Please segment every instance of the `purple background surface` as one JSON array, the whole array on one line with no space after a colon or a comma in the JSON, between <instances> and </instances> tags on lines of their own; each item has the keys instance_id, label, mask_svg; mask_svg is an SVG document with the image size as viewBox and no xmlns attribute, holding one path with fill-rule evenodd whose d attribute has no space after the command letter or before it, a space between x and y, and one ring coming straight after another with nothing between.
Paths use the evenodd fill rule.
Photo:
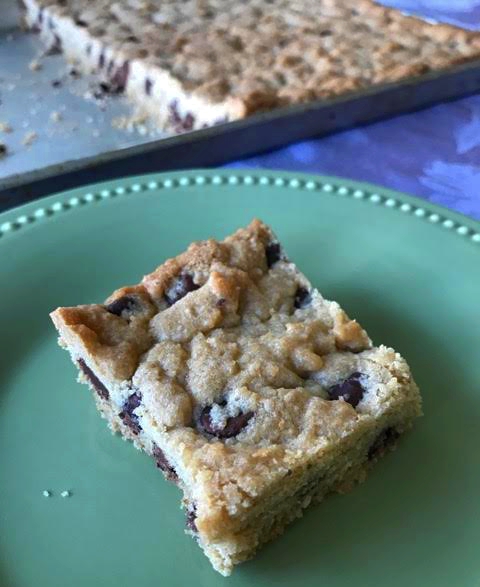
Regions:
<instances>
[{"instance_id":1,"label":"purple background surface","mask_svg":"<svg viewBox=\"0 0 480 587\"><path fill-rule=\"evenodd\" d=\"M374 183L424 198L480 220L480 95L468 98L331 136L297 143L270 153L232 163L227 167L236 168L246 167L277 169L335 175ZM480 29L480 0L385 0L383 3L420 15L465 27Z\"/></svg>"}]
</instances>

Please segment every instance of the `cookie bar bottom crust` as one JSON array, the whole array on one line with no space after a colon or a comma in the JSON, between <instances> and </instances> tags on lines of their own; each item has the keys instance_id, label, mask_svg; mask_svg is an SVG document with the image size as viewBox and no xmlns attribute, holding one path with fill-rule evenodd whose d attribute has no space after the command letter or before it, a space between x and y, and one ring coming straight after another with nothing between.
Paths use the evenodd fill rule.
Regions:
<instances>
[{"instance_id":1,"label":"cookie bar bottom crust","mask_svg":"<svg viewBox=\"0 0 480 587\"><path fill-rule=\"evenodd\" d=\"M216 570L225 576L229 576L236 565L253 557L262 545L281 535L289 524L303 515L303 511L312 504L320 502L331 493L348 493L358 484L364 482L368 472L379 459L389 452L396 449L398 441L411 426L419 414L415 383L411 383L411 392L404 394L411 399L386 413L371 426L352 435L340 446L336 446L328 456L323 455L317 462L312 462L300 472L291 471L277 486L273 487L270 495L261 499L259 506L251 511L242 530L231 536L230 540L216 543L204 542L198 533L195 524L195 504L188 499L188 489L177 476L173 467L169 465L160 449L144 434L135 434L130 426L125 424L114 405L99 395L99 389L80 371L79 382L87 384L91 390L98 410L114 434L119 434L126 440L132 441L135 447L153 458L167 480L178 485L184 492L183 505L186 511L186 531L196 539Z\"/></svg>"}]
</instances>

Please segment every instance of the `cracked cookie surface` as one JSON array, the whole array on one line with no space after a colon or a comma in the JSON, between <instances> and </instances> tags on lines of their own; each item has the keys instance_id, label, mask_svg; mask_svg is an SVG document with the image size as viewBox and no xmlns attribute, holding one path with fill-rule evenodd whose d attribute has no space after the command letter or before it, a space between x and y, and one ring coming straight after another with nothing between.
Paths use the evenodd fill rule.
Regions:
<instances>
[{"instance_id":1,"label":"cracked cookie surface","mask_svg":"<svg viewBox=\"0 0 480 587\"><path fill-rule=\"evenodd\" d=\"M218 544L235 544L237 559L244 552L252 514L279 483L292 483L293 492L297 477L306 476L299 486L314 487L309 469L330 462L337 450L342 459L350 445L360 464L376 460L420 412L419 394L404 358L386 347L373 347L367 333L334 302L324 299L287 256L272 230L256 219L223 241L208 240L191 244L186 252L165 262L136 285L118 289L104 303L57 309L51 315L66 348L97 395L97 403L112 426L153 456L160 470L183 489L188 512L188 525L219 569L227 572L235 562L233 554L215 563ZM366 447L354 443L355 438L361 438Z\"/></svg>"}]
</instances>

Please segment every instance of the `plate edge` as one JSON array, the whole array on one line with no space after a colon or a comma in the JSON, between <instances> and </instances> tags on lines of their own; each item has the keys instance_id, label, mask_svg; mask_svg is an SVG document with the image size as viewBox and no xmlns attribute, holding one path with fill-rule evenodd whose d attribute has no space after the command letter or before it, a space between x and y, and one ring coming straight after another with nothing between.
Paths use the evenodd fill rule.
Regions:
<instances>
[{"instance_id":1,"label":"plate edge","mask_svg":"<svg viewBox=\"0 0 480 587\"><path fill-rule=\"evenodd\" d=\"M271 187L317 193L327 196L348 197L379 206L385 206L442 228L480 245L480 222L456 212L413 196L384 187L364 182L339 177L268 170L249 169L235 170L226 169L214 170L193 170L159 173L128 177L89 185L58 193L12 209L0 214L0 244L19 232L23 227L47 220L97 202L154 190L169 190L196 186L223 187Z\"/></svg>"}]
</instances>

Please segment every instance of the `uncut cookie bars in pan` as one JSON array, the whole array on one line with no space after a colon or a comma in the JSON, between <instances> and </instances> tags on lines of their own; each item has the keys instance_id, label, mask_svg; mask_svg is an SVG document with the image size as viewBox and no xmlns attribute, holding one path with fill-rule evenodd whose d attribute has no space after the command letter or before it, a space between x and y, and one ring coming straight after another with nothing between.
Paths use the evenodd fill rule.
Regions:
<instances>
[{"instance_id":1,"label":"uncut cookie bars in pan","mask_svg":"<svg viewBox=\"0 0 480 587\"><path fill-rule=\"evenodd\" d=\"M412 424L421 411L419 393L404 359L391 348L373 346L366 332L334 302L325 300L287 257L276 237L266 225L257 220L222 241L209 240L192 244L183 254L166 262L136 285L119 289L103 303L56 309L51 315L60 335L60 344L68 350L79 369L79 380L90 385L99 410L110 426L152 457L165 476L182 489L188 532L195 537L216 570L228 576L234 565L252 557L260 545L278 535L312 502L319 501L330 492L344 491L363 479L367 470Z\"/></svg>"},{"instance_id":2,"label":"uncut cookie bars in pan","mask_svg":"<svg viewBox=\"0 0 480 587\"><path fill-rule=\"evenodd\" d=\"M255 112L331 98L362 89L412 78L430 71L437 71L480 57L480 34L445 25L431 24L367 0L118 0L20 0L24 7L24 15L27 26L39 32L48 47L65 52L65 57L85 72L93 72L110 85L112 92L124 92L142 113L151 116L159 127L175 132L189 131L243 118Z\"/></svg>"}]
</instances>

